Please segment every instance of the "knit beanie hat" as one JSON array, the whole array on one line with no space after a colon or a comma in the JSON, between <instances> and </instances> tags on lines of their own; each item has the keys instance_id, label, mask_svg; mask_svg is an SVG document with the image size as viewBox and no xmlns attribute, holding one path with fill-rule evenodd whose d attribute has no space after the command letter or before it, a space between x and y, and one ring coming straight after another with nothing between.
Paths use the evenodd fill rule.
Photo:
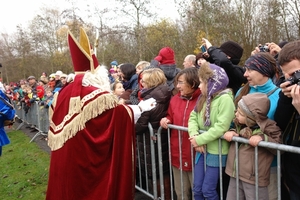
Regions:
<instances>
[{"instance_id":1,"label":"knit beanie hat","mask_svg":"<svg viewBox=\"0 0 300 200\"><path fill-rule=\"evenodd\" d=\"M229 79L224 69L214 64L210 64L207 62L200 67L198 73L200 77L203 81L207 81L207 92L208 92L206 101L205 114L205 121L204 125L209 127L211 123L210 118L210 109L211 99L214 94L222 90L226 89L227 86L229 82ZM202 95L202 93L199 97L199 99ZM212 71L213 73L210 72Z\"/></svg>"},{"instance_id":2,"label":"knit beanie hat","mask_svg":"<svg viewBox=\"0 0 300 200\"><path fill-rule=\"evenodd\" d=\"M281 49L282 48L289 42L287 41L280 41L282 42L278 43L278 45Z\"/></svg>"},{"instance_id":3,"label":"knit beanie hat","mask_svg":"<svg viewBox=\"0 0 300 200\"><path fill-rule=\"evenodd\" d=\"M274 59L269 56L264 52L260 52L248 58L245 63L245 67L249 69L257 71L263 75L267 77L272 78L276 73L276 61L274 60L274 64L273 64L267 59L267 55L270 59Z\"/></svg>"},{"instance_id":4,"label":"knit beanie hat","mask_svg":"<svg viewBox=\"0 0 300 200\"><path fill-rule=\"evenodd\" d=\"M159 62L161 63L159 64L175 64L175 60L174 59L175 55L173 49L169 47L166 47L162 48L159 52L158 57L157 55L154 59L158 61Z\"/></svg>"},{"instance_id":5,"label":"knit beanie hat","mask_svg":"<svg viewBox=\"0 0 300 200\"><path fill-rule=\"evenodd\" d=\"M36 87L37 96L40 100L41 99L44 97L44 91L45 93L43 86L39 85Z\"/></svg>"},{"instance_id":6,"label":"knit beanie hat","mask_svg":"<svg viewBox=\"0 0 300 200\"><path fill-rule=\"evenodd\" d=\"M47 78L48 77L41 76L39 82L40 80L43 84L47 84L49 82Z\"/></svg>"},{"instance_id":7,"label":"knit beanie hat","mask_svg":"<svg viewBox=\"0 0 300 200\"><path fill-rule=\"evenodd\" d=\"M115 60L111 62L110 65L113 66L117 66L118 64L119 63Z\"/></svg>"},{"instance_id":8,"label":"knit beanie hat","mask_svg":"<svg viewBox=\"0 0 300 200\"><path fill-rule=\"evenodd\" d=\"M267 115L269 111L270 105L270 100L269 100L267 95L263 93L252 93L244 96L239 100L238 105L238 106L246 116L247 117L246 122L247 127L251 127L257 124L259 125L261 124L259 123L268 118Z\"/></svg>"},{"instance_id":9,"label":"knit beanie hat","mask_svg":"<svg viewBox=\"0 0 300 200\"><path fill-rule=\"evenodd\" d=\"M226 41L228 42L224 42L220 47L221 50L227 55L231 57L231 59L230 59L233 64L236 65L239 63L241 58L243 54L243 48L237 43L233 41Z\"/></svg>"}]
</instances>

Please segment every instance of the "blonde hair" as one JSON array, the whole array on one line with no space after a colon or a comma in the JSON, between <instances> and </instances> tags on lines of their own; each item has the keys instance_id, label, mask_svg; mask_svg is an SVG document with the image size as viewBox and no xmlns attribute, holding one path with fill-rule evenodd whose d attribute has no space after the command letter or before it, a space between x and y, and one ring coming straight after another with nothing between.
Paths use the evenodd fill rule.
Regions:
<instances>
[{"instance_id":1,"label":"blonde hair","mask_svg":"<svg viewBox=\"0 0 300 200\"><path fill-rule=\"evenodd\" d=\"M142 72L142 78L145 83L146 81L147 86L150 88L155 87L162 84L165 84L167 80L164 73L161 69L157 68L150 68L152 69L148 69Z\"/></svg>"},{"instance_id":2,"label":"blonde hair","mask_svg":"<svg viewBox=\"0 0 300 200\"><path fill-rule=\"evenodd\" d=\"M137 69L140 65L142 68L143 69L148 66L150 66L150 63L146 61L140 61L136 66Z\"/></svg>"}]
</instances>

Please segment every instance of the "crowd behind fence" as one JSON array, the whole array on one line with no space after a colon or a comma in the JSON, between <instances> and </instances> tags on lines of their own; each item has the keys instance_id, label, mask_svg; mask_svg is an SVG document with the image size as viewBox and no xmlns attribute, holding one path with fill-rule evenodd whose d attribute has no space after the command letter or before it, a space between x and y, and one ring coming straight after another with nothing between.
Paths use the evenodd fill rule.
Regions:
<instances>
[{"instance_id":1,"label":"crowd behind fence","mask_svg":"<svg viewBox=\"0 0 300 200\"><path fill-rule=\"evenodd\" d=\"M48 109L38 105L38 101L33 102L30 107L26 113L22 106L18 106L14 101L14 106L16 110L16 114L18 118L18 119L22 120L22 121L18 127L17 130L19 130L23 125L30 126L34 128L39 131L35 134L35 135L30 141L30 142L34 141L35 138L41 135L46 136L48 132L49 128L49 124Z\"/></svg>"},{"instance_id":2,"label":"crowd behind fence","mask_svg":"<svg viewBox=\"0 0 300 200\"><path fill-rule=\"evenodd\" d=\"M143 142L142 149L140 147L137 142L137 171L135 188L149 197L153 199L176 199L176 195L175 193L171 162L170 137L170 129L177 129L179 134L184 134L188 131L187 127L178 126L169 124L167 133L162 133L162 127L159 128L157 132L154 132L150 123L149 124L149 131L150 135L143 134L139 136ZM43 135L46 136L49 129L49 124L48 109L38 105L38 102L34 102L26 113L23 109L16 109L16 113L21 122L17 129L19 129L24 125L33 127L38 131L30 141L30 142L34 141L36 137ZM255 195L257 200L258 200L258 173L259 175L257 159L258 157L257 149L261 147L273 149L277 150L277 177L278 199L281 199L281 154L285 152L300 154L300 148L287 145L273 143L261 141L257 147L255 147ZM168 154L169 162L164 164L162 149L164 148L161 141L162 134L168 134L168 148L169 156ZM222 176L224 172L221 167L220 168L220 200L226 199L223 194ZM233 137L233 140L236 144L241 143L249 144L249 140L241 137ZM219 138L219 165L222 166L221 151L221 141L224 137ZM150 143L150 160L147 155L146 142ZM182 150L180 145L179 145L180 159L180 166L183 166L181 155ZM166 175L171 183L166 185L165 177ZM192 161L194 164L194 152L191 146L192 157ZM183 191L182 173L181 169L181 190ZM238 177L239 170L239 166L237 164L236 177ZM239 181L236 178L236 189L239 185ZM165 192L167 189L170 194L167 198ZM150 137L150 141L147 141L146 137ZM168 174L164 173L168 167ZM238 197L239 192L237 189L236 193ZM182 143L179 136L179 144ZM148 171L149 164L151 169L152 170ZM238 155L238 148L236 148L237 155ZM237 163L239 158L236 155ZM16 104L15 108L19 107ZM192 167L192 172L195 170ZM143 155L143 159L141 159Z\"/></svg>"}]
</instances>

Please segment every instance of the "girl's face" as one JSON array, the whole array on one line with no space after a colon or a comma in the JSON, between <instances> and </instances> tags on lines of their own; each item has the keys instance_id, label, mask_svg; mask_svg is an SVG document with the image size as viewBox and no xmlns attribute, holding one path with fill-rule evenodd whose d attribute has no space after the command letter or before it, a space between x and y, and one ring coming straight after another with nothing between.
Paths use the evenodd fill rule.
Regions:
<instances>
[{"instance_id":1,"label":"girl's face","mask_svg":"<svg viewBox=\"0 0 300 200\"><path fill-rule=\"evenodd\" d=\"M207 62L204 58L201 58L197 60L197 63L200 67L203 63Z\"/></svg>"},{"instance_id":2,"label":"girl's face","mask_svg":"<svg viewBox=\"0 0 300 200\"><path fill-rule=\"evenodd\" d=\"M122 83L117 83L117 84L114 91L113 92L115 95L119 97L120 96L124 93L125 90L124 89Z\"/></svg>"},{"instance_id":3,"label":"girl's face","mask_svg":"<svg viewBox=\"0 0 300 200\"><path fill-rule=\"evenodd\" d=\"M203 95L207 95L207 82L205 82L200 78L199 77L200 83L199 87L201 91L201 92Z\"/></svg>"},{"instance_id":4,"label":"girl's face","mask_svg":"<svg viewBox=\"0 0 300 200\"><path fill-rule=\"evenodd\" d=\"M246 122L246 116L239 107L238 108L235 114L236 118L240 124L245 124Z\"/></svg>"}]
</instances>

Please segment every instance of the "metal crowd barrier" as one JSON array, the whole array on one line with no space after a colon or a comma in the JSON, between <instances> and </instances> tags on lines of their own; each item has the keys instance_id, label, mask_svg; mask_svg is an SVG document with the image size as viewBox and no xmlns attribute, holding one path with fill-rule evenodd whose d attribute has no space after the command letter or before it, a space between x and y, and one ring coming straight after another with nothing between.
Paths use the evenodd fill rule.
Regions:
<instances>
[{"instance_id":1,"label":"metal crowd barrier","mask_svg":"<svg viewBox=\"0 0 300 200\"><path fill-rule=\"evenodd\" d=\"M24 108L24 104L14 102L14 108L15 108L18 119L22 121L18 127L17 126L17 130L18 130L24 125L30 126L38 131L30 141L30 142L34 141L35 138L41 135L46 137L49 129L49 124L48 109L38 105L38 101L34 101L31 105L28 110L28 112L25 112Z\"/></svg>"},{"instance_id":2,"label":"metal crowd barrier","mask_svg":"<svg viewBox=\"0 0 300 200\"><path fill-rule=\"evenodd\" d=\"M161 134L162 136L162 128L161 126L155 134L149 122L150 138L155 138L150 140L151 150L151 164L153 176L150 179L146 170L144 175L141 175L141 169L136 179L137 180L136 189L155 200L157 199L166 200L164 192L165 190L164 179L162 153ZM300 148L287 145L273 143L269 142L261 141L257 147L255 147L255 192L256 200L258 200L258 162L258 147L268 148L277 150L277 186L278 190L277 195L278 200L281 200L281 154L284 152L288 152L300 154ZM187 132L188 131L187 127L178 126L169 124L168 127L168 137L169 159L169 163L171 162L170 137L170 130L174 129L178 130L179 134L183 134L183 131ZM175 199L174 181L172 171L172 166L169 164L169 170L171 198L172 200ZM220 192L219 192L221 200L226 199L226 197L223 197L222 175L222 167L220 167ZM238 137L233 137L232 141L238 143L242 143L249 144L249 140L244 138ZM153 181L152 182L153 186L150 190L147 183L144 188L141 184L143 176L147 179L146 183ZM221 151L221 141L223 138L222 136L219 140L219 166L222 166ZM141 164L140 160L141 158L139 153L137 153L137 163L138 169L140 169ZM180 166L183 166L181 155L182 150L179 144L180 160ZM183 184L182 169L181 172L181 189L183 192ZM156 163L155 158L156 151L158 151L158 163ZM239 165L237 163L236 176L238 178L239 169ZM194 163L193 149L191 146L192 158L192 163ZM237 188L239 188L239 179L237 178L236 181ZM145 141L145 134L138 137L143 137L143 141ZM156 165L158 165L158 178L157 177ZM238 153L238 145L236 145L236 152L238 156ZM140 150L138 144L137 146L137 152L141 151ZM237 190L235 195L239 196L239 191ZM237 161L235 162L238 163L239 158L236 156ZM181 137L179 137L179 143L181 143ZM158 184L158 180L159 178L159 187L157 188ZM158 193L158 188L162 192ZM192 168L192 173L194 172L194 168ZM154 148L156 144L158 148ZM148 163L144 163L145 167ZM204 131L199 131L200 134ZM144 143L144 148L146 145ZM143 150L145 151L145 147ZM144 151L144 155L146 154Z\"/></svg>"},{"instance_id":3,"label":"metal crowd barrier","mask_svg":"<svg viewBox=\"0 0 300 200\"><path fill-rule=\"evenodd\" d=\"M166 147L162 147L162 132L163 128L160 127L155 134L150 122L148 126L150 135L143 134L138 136L144 142L141 149L137 141L137 175L135 188L152 199L157 200L157 199L166 200L165 193L166 189L170 189L170 199L175 199L174 180L172 172L170 142L170 132L172 128L178 130L179 135L188 131L187 127L178 126L170 124L169 123L167 132L168 142L168 152L169 162L167 163L169 170L170 188L166 188L164 181L165 176L164 171L166 167L163 159L162 149ZM32 142L37 137L41 135L46 136L49 129L49 124L48 109L38 105L38 102L34 102L31 106L27 113L25 111L22 106L20 110L18 107L20 106L15 103L14 104L18 118L22 120L22 123L18 126L17 130L26 124L34 127L39 132L29 141ZM279 200L281 199L281 154L284 152L288 152L300 154L300 148L287 145L271 143L269 142L261 141L257 147L255 147L255 195L257 200L258 200L258 165L257 161L258 155L257 151L258 147L277 149L277 183L278 193L277 195ZM243 143L250 144L247 139L239 137L233 137L232 141L238 143ZM222 173L222 167L220 169L220 199L223 200ZM219 164L222 166L221 160L221 141L224 137L219 138ZM182 150L180 145L179 145L180 161L181 169L183 165L181 154ZM150 147L150 161L148 162L149 158L147 155L147 142ZM183 192L183 184L182 169L181 172L181 189ZM194 163L193 149L191 146L192 158L192 163ZM236 177L238 177L239 166L237 164ZM239 179L236 179L236 189L239 185ZM151 169L149 172L147 165L151 165ZM238 149L236 144L236 152L238 154ZM179 137L179 143L181 143L181 137ZM237 163L239 158L236 155ZM143 156L144 163L141 162ZM192 168L192 173L194 172L194 168ZM237 191L237 197L239 194L237 189ZM199 131L201 134L203 131ZM142 151L143 155L140 155Z\"/></svg>"}]
</instances>

